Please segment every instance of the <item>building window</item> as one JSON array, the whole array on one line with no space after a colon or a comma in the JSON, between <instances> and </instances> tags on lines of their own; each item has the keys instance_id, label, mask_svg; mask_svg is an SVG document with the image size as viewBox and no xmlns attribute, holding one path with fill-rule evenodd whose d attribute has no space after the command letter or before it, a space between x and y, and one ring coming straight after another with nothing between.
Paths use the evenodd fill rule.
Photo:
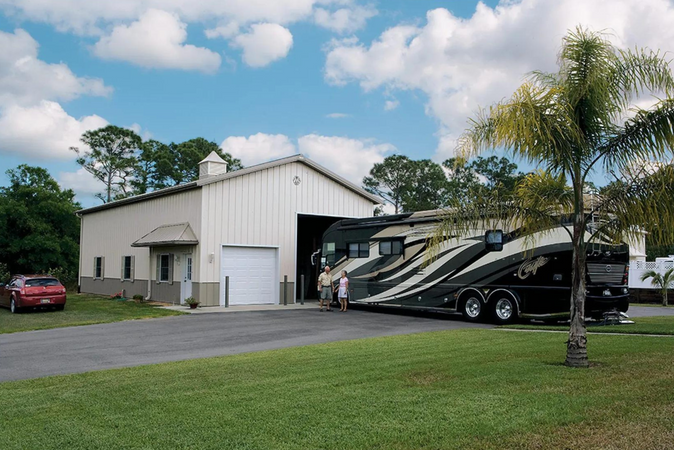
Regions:
<instances>
[{"instance_id":1,"label":"building window","mask_svg":"<svg viewBox=\"0 0 674 450\"><path fill-rule=\"evenodd\" d=\"M348 246L348 258L369 258L369 243L349 243Z\"/></svg>"},{"instance_id":2,"label":"building window","mask_svg":"<svg viewBox=\"0 0 674 450\"><path fill-rule=\"evenodd\" d=\"M161 254L159 260L160 265L159 270L159 282L170 282L170 254Z\"/></svg>"},{"instance_id":3,"label":"building window","mask_svg":"<svg viewBox=\"0 0 674 450\"><path fill-rule=\"evenodd\" d=\"M104 275L104 258L100 256L94 258L94 279L103 279Z\"/></svg>"},{"instance_id":4,"label":"building window","mask_svg":"<svg viewBox=\"0 0 674 450\"><path fill-rule=\"evenodd\" d=\"M379 244L379 255L403 255L403 245L402 241L396 240L394 241L381 241Z\"/></svg>"},{"instance_id":5,"label":"building window","mask_svg":"<svg viewBox=\"0 0 674 450\"><path fill-rule=\"evenodd\" d=\"M122 281L133 281L134 277L134 256L122 256Z\"/></svg>"}]
</instances>

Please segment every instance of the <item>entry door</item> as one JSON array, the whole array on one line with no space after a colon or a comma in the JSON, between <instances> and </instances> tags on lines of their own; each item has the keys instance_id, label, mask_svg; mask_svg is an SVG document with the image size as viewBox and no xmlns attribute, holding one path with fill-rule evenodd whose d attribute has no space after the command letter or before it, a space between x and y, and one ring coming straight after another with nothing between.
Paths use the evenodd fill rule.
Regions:
<instances>
[{"instance_id":1,"label":"entry door","mask_svg":"<svg viewBox=\"0 0 674 450\"><path fill-rule=\"evenodd\" d=\"M192 276L193 260L191 254L183 254L183 279L181 285L181 303L184 303L185 299L186 299L192 296Z\"/></svg>"},{"instance_id":2,"label":"entry door","mask_svg":"<svg viewBox=\"0 0 674 450\"><path fill-rule=\"evenodd\" d=\"M223 297L220 303L224 305L224 295L225 277L229 275L229 299L230 305L262 304L275 304L279 302L279 293L278 252L277 248L258 247L223 246L222 257L222 275Z\"/></svg>"}]
</instances>

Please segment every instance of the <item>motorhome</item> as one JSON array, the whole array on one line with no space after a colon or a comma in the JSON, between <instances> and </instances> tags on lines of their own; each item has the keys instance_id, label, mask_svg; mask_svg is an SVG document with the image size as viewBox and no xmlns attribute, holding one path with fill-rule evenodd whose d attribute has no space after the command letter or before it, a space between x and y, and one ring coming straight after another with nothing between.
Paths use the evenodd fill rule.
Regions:
<instances>
[{"instance_id":1,"label":"motorhome","mask_svg":"<svg viewBox=\"0 0 674 450\"><path fill-rule=\"evenodd\" d=\"M562 226L527 236L519 230L477 229L459 236L448 237L429 257L429 237L442 219L437 210L370 218L339 220L323 233L321 250L313 257L318 271L329 265L336 281L344 269L348 273L350 303L392 307L460 312L469 321L486 320L501 324L512 322L518 318L535 318L550 322L568 317L570 308L572 249L570 236ZM586 267L587 277L586 317L601 317L603 313L615 310L625 312L628 308L627 274L629 257L628 246L599 243L589 245Z\"/></svg>"}]
</instances>

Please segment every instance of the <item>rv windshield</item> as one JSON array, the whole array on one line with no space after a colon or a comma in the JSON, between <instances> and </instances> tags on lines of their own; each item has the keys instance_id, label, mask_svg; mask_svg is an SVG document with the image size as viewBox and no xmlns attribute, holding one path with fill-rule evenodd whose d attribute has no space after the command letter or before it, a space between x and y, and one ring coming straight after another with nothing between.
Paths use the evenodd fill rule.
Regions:
<instances>
[{"instance_id":1,"label":"rv windshield","mask_svg":"<svg viewBox=\"0 0 674 450\"><path fill-rule=\"evenodd\" d=\"M335 259L335 242L330 242L328 243L323 243L322 251L321 256L321 267L325 267L327 265L331 266L334 265Z\"/></svg>"}]
</instances>

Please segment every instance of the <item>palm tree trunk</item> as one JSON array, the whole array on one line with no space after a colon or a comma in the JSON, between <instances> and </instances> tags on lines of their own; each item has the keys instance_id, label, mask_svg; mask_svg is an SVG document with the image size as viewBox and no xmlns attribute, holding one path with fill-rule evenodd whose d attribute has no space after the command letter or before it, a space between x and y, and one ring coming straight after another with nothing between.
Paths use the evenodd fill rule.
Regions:
<instances>
[{"instance_id":1,"label":"palm tree trunk","mask_svg":"<svg viewBox=\"0 0 674 450\"><path fill-rule=\"evenodd\" d=\"M577 215L574 225L573 236L572 286L570 316L570 326L569 335L567 343L567 354L565 364L570 367L588 367L586 327L585 322L585 309L586 285L585 281L586 273L586 255L583 236L584 234L584 227L582 215Z\"/></svg>"},{"instance_id":2,"label":"palm tree trunk","mask_svg":"<svg viewBox=\"0 0 674 450\"><path fill-rule=\"evenodd\" d=\"M668 298L667 287L665 287L663 293L663 301L662 305L664 306L668 306Z\"/></svg>"}]
</instances>

